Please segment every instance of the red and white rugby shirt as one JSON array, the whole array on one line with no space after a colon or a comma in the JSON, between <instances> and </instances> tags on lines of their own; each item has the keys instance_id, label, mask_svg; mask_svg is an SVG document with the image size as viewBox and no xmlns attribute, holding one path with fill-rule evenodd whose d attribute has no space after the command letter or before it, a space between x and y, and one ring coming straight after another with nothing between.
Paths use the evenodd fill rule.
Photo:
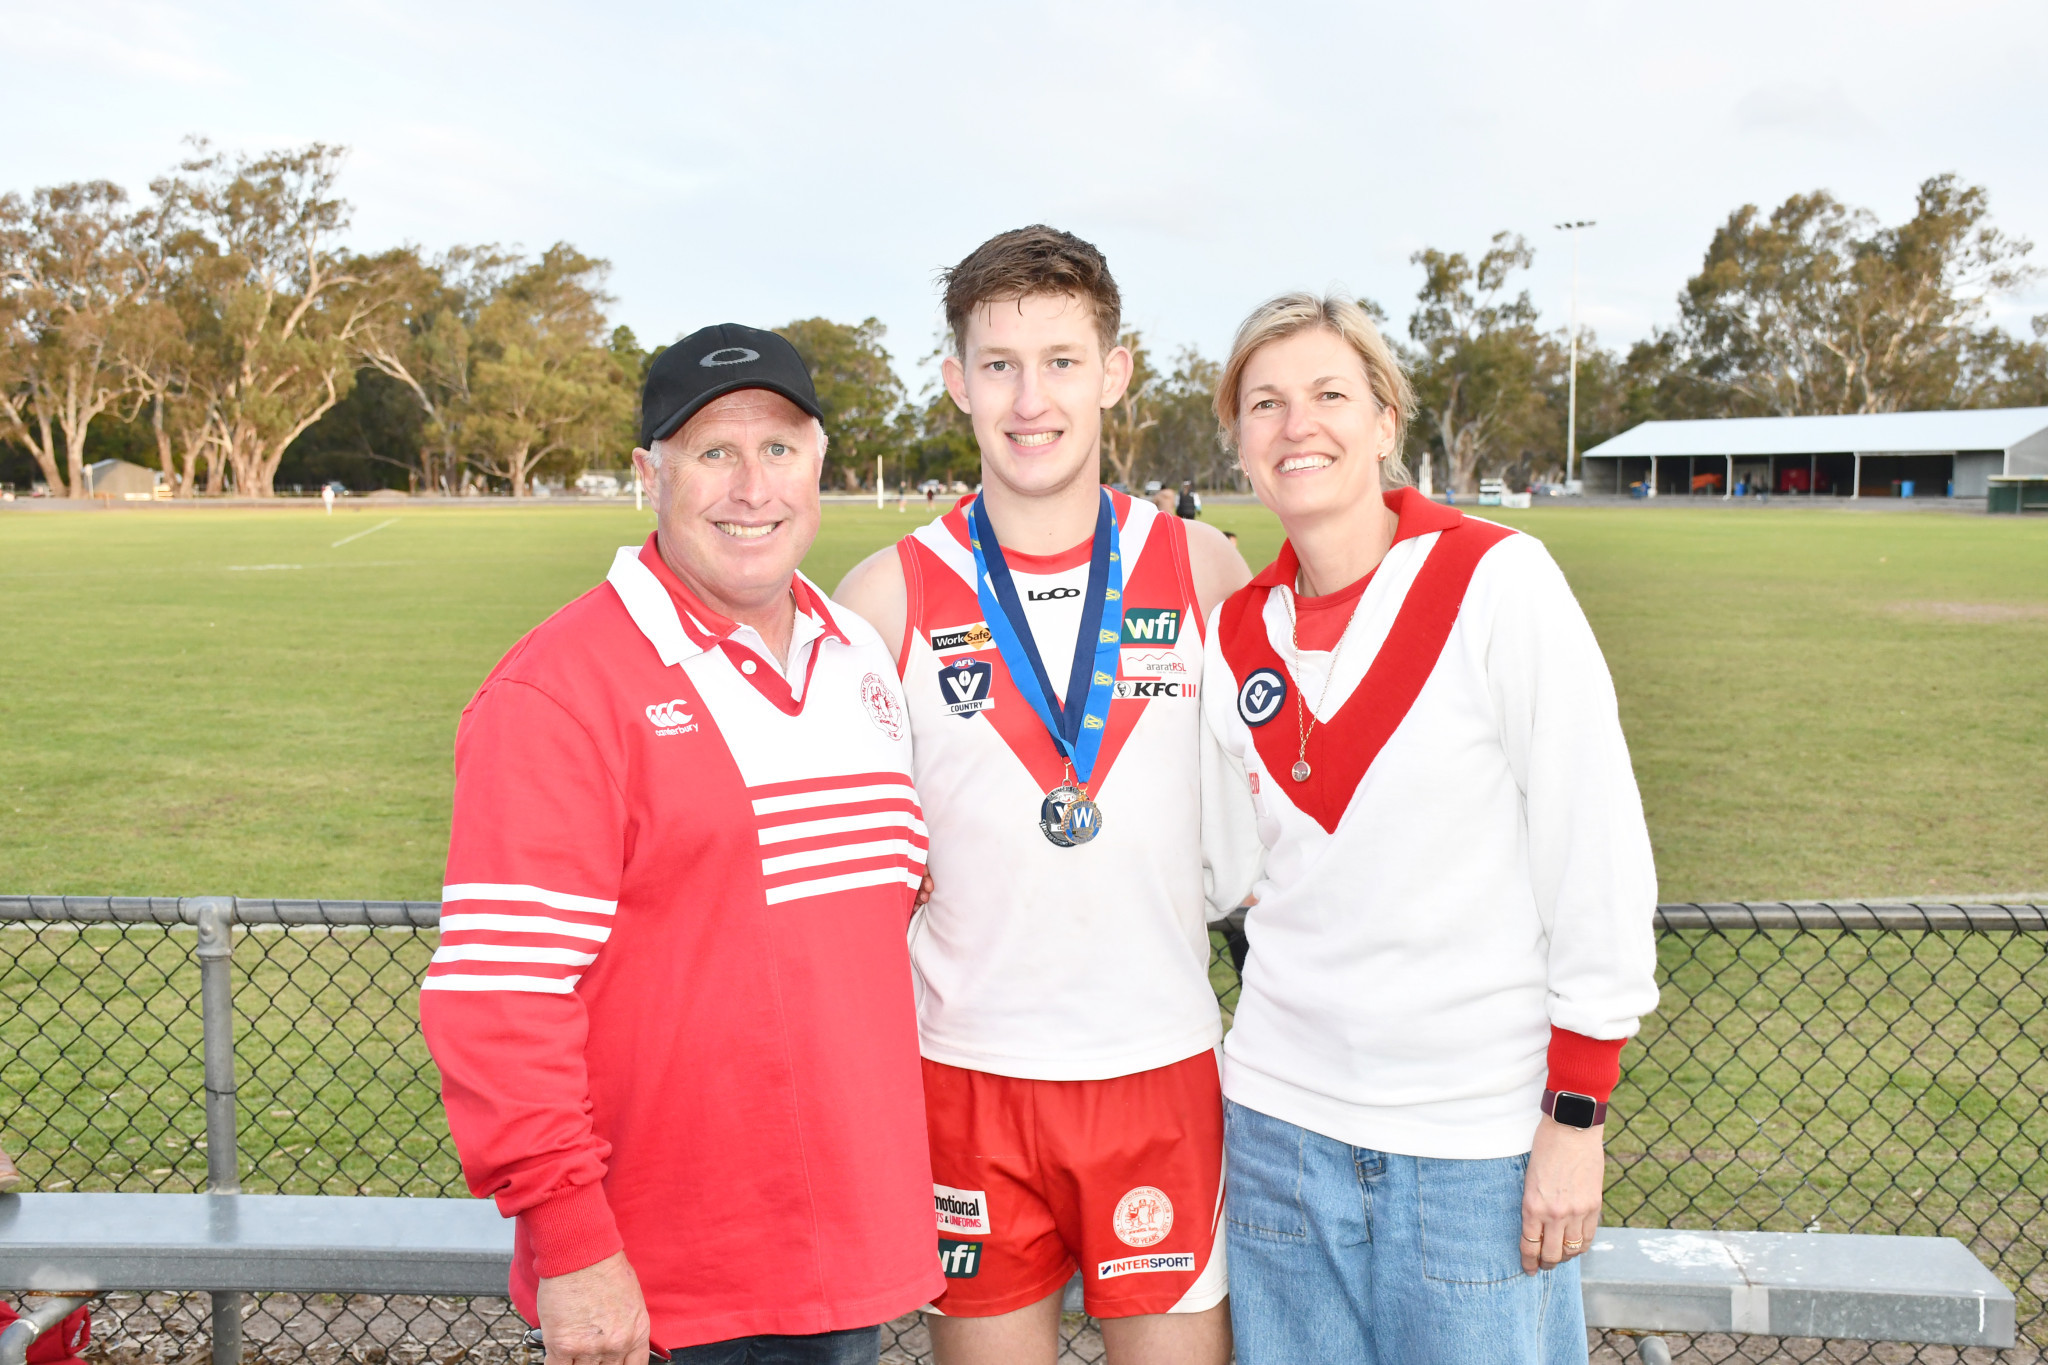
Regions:
<instances>
[{"instance_id":1,"label":"red and white rugby shirt","mask_svg":"<svg viewBox=\"0 0 2048 1365\"><path fill-rule=\"evenodd\" d=\"M1204 642L1183 525L1148 503L1111 493L1122 549L1124 623L1114 695L1090 789L1104 814L1101 834L1079 848L1054 847L1037 827L1042 796L1064 778L1064 757L1012 680L979 607L964 504L898 543L907 591L906 633L899 656L916 747L916 779L931 827L935 893L910 935L924 1056L971 1070L1039 1080L1085 1080L1127 1075L1174 1063L1213 1047L1221 1035L1220 1016L1206 975L1209 955L1200 866L1199 698ZM1087 579L1089 546L1085 543L1055 556L1007 553L1021 601L1051 678L1067 678Z\"/></svg>"},{"instance_id":2,"label":"red and white rugby shirt","mask_svg":"<svg viewBox=\"0 0 2048 1365\"><path fill-rule=\"evenodd\" d=\"M1242 1104L1353 1145L1412 1155L1480 1159L1529 1151L1548 1065L1555 1085L1606 1097L1621 1045L1655 1003L1654 864L1609 676L1595 638L1558 568L1537 540L1399 490L1386 499L1400 519L1395 543L1358 596L1348 640L1331 652L1292 649L1289 607L1298 565L1291 548L1216 611L1204 684L1204 849L1218 913L1257 895L1246 924L1251 953L1225 1054L1224 1093ZM1309 781L1291 777L1309 713Z\"/></svg>"},{"instance_id":3,"label":"red and white rugby shirt","mask_svg":"<svg viewBox=\"0 0 2048 1365\"><path fill-rule=\"evenodd\" d=\"M869 1325L918 1306L944 1287L932 1255L929 1166L906 933L927 839L912 781L909 722L889 654L864 621L832 612L808 580L796 579L801 700L746 632L704 608L668 569L650 542L620 551L608 581L547 620L506 655L466 710L458 733L453 823L439 947L422 987L422 1025L442 1074L445 1105L470 1188L518 1219L511 1290L519 1310L533 1321L536 1279L585 1267L624 1247L644 1289L657 1347L671 1348L759 1333L804 1334Z\"/></svg>"}]
</instances>

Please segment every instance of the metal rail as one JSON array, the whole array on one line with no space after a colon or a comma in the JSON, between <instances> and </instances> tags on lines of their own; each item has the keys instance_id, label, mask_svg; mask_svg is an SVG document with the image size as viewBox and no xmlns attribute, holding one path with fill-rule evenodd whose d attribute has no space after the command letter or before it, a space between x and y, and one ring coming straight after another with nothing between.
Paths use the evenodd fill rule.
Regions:
<instances>
[{"instance_id":1,"label":"metal rail","mask_svg":"<svg viewBox=\"0 0 2048 1365\"><path fill-rule=\"evenodd\" d=\"M1760 903L1667 903L1656 906L1655 921L1659 930L1826 929L1912 931L2048 932L2048 905L2032 903L1816 902ZM281 925L433 928L439 923L440 901L114 897L0 895L0 921L201 924L202 906L219 900L232 899L232 922L247 925ZM1233 926L1241 932L1246 912L1242 907L1216 924L1228 934Z\"/></svg>"},{"instance_id":2,"label":"metal rail","mask_svg":"<svg viewBox=\"0 0 2048 1365\"><path fill-rule=\"evenodd\" d=\"M71 896L0 895L0 921L200 924L203 905L223 899L232 903L232 922L248 925L350 926L432 928L439 922L439 901L411 901Z\"/></svg>"}]
</instances>

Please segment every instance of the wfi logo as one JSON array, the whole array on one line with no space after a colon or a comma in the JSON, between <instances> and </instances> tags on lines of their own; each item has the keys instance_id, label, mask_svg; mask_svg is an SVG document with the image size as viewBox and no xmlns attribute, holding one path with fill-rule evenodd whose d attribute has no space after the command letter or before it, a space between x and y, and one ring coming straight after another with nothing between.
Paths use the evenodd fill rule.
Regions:
<instances>
[{"instance_id":1,"label":"wfi logo","mask_svg":"<svg viewBox=\"0 0 2048 1365\"><path fill-rule=\"evenodd\" d=\"M645 714L659 736L686 733L695 729L692 716L683 709L688 703L686 699L678 698L669 701L652 704L645 708Z\"/></svg>"},{"instance_id":2,"label":"wfi logo","mask_svg":"<svg viewBox=\"0 0 2048 1365\"><path fill-rule=\"evenodd\" d=\"M946 1278L973 1278L978 1275L979 1261L982 1244L974 1242L940 1238L938 1242L938 1255L941 1269Z\"/></svg>"},{"instance_id":3,"label":"wfi logo","mask_svg":"<svg viewBox=\"0 0 2048 1365\"><path fill-rule=\"evenodd\" d=\"M1129 645L1148 644L1173 644L1177 639L1180 613L1178 609L1126 609L1123 619L1122 643Z\"/></svg>"}]
</instances>

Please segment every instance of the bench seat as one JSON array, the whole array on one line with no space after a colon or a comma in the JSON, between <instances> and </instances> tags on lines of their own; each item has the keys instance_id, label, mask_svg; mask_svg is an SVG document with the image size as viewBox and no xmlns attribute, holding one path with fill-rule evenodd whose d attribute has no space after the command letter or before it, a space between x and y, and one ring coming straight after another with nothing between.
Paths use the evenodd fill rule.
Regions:
<instances>
[{"instance_id":1,"label":"bench seat","mask_svg":"<svg viewBox=\"0 0 2048 1365\"><path fill-rule=\"evenodd\" d=\"M1881 1235L1687 1231L1602 1227L1581 1266L1588 1326L1648 1332L1714 1332L2006 1347L2015 1344L2015 1296L1959 1241L1942 1237Z\"/></svg>"},{"instance_id":2,"label":"bench seat","mask_svg":"<svg viewBox=\"0 0 2048 1365\"><path fill-rule=\"evenodd\" d=\"M0 1196L0 1290L222 1291L500 1296L506 1292L513 1228L488 1201L426 1198L63 1193ZM1717 1332L2004 1347L2014 1345L2016 1298L1961 1243L1949 1238L1843 1234L1715 1232L1603 1227L1582 1263L1583 1296L1589 1326L1643 1332Z\"/></svg>"},{"instance_id":3,"label":"bench seat","mask_svg":"<svg viewBox=\"0 0 2048 1365\"><path fill-rule=\"evenodd\" d=\"M439 1198L173 1194L55 1193L0 1196L0 1290L252 1291L504 1296L507 1291L513 1228L489 1201Z\"/></svg>"}]
</instances>

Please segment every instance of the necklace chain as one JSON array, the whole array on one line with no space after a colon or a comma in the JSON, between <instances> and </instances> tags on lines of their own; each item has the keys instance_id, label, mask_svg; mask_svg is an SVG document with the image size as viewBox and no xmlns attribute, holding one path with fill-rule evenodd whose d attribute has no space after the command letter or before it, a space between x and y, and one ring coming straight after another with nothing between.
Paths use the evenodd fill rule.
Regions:
<instances>
[{"instance_id":1,"label":"necklace chain","mask_svg":"<svg viewBox=\"0 0 2048 1365\"><path fill-rule=\"evenodd\" d=\"M1309 775L1309 766L1306 759L1306 749L1335 676L1340 656L1360 612L1361 600L1353 603L1350 615L1331 654L1330 661L1314 708L1306 708L1301 680L1300 651L1298 640L1298 617L1293 600L1301 580L1297 576L1296 585L1285 597L1290 627L1290 667L1295 679L1295 694L1299 743L1297 760L1292 777L1297 782L1306 781Z\"/></svg>"}]
</instances>

